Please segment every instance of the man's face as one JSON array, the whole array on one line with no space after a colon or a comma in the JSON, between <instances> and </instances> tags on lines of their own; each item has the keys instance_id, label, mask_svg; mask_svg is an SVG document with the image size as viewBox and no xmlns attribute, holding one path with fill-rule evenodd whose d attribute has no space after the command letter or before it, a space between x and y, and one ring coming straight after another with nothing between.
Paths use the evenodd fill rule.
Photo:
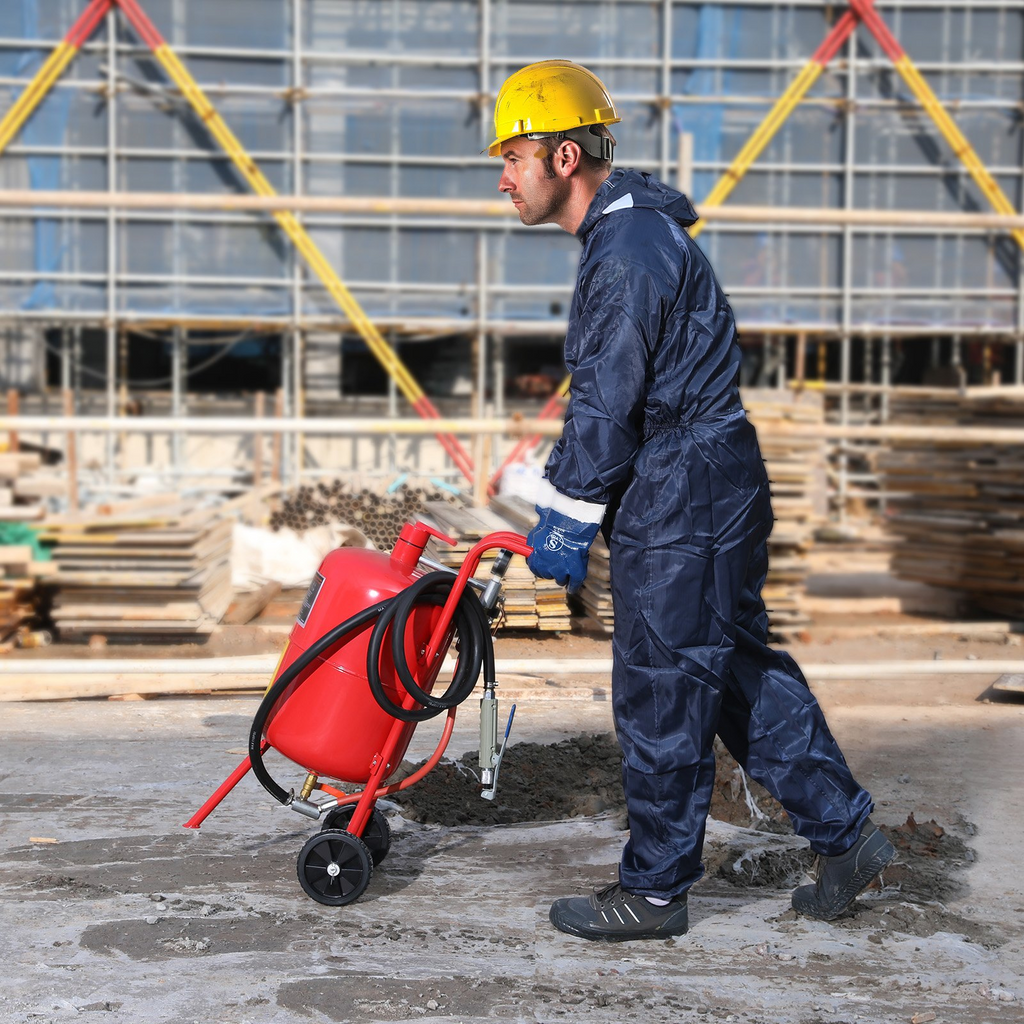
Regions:
<instances>
[{"instance_id":1,"label":"man's face","mask_svg":"<svg viewBox=\"0 0 1024 1024\"><path fill-rule=\"evenodd\" d=\"M519 214L522 224L529 225L555 222L569 196L570 188L568 180L556 173L548 152L542 142L519 137L502 143L501 151L504 167L498 187L501 192L508 193Z\"/></svg>"}]
</instances>

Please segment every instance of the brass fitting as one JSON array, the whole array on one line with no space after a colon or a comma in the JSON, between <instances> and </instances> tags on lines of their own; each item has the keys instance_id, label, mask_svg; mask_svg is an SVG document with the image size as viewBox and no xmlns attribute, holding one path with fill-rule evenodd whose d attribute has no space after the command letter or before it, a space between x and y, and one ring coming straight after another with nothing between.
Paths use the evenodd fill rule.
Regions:
<instances>
[{"instance_id":1,"label":"brass fitting","mask_svg":"<svg viewBox=\"0 0 1024 1024\"><path fill-rule=\"evenodd\" d=\"M300 793L300 799L307 800L316 786L318 781L318 776L313 773L308 773Z\"/></svg>"}]
</instances>

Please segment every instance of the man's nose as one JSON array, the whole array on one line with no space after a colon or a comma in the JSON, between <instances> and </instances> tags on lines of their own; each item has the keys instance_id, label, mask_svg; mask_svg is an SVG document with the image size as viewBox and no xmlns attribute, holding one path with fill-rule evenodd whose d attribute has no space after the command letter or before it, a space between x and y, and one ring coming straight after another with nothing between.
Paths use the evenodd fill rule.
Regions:
<instances>
[{"instance_id":1,"label":"man's nose","mask_svg":"<svg viewBox=\"0 0 1024 1024\"><path fill-rule=\"evenodd\" d=\"M499 191L504 192L513 192L515 187L514 183L507 173L507 169L505 169L500 177L498 187Z\"/></svg>"}]
</instances>

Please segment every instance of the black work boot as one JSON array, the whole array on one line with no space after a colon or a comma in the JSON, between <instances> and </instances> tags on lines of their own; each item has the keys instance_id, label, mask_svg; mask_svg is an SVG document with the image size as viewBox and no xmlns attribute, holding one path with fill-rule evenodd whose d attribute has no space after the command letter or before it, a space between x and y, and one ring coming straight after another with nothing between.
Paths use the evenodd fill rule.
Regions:
<instances>
[{"instance_id":1,"label":"black work boot","mask_svg":"<svg viewBox=\"0 0 1024 1024\"><path fill-rule=\"evenodd\" d=\"M665 906L655 906L643 896L624 891L617 882L587 897L575 897L556 900L552 905L549 916L552 923L561 931L586 938L610 941L649 938L664 938L685 933L689 927L686 894L674 898Z\"/></svg>"},{"instance_id":2,"label":"black work boot","mask_svg":"<svg viewBox=\"0 0 1024 1024\"><path fill-rule=\"evenodd\" d=\"M862 827L860 835L851 849L838 856L818 858L817 880L814 884L799 887L792 893L792 906L795 911L819 920L830 921L840 916L877 875L888 865L895 855L895 848L878 828L868 818Z\"/></svg>"}]
</instances>

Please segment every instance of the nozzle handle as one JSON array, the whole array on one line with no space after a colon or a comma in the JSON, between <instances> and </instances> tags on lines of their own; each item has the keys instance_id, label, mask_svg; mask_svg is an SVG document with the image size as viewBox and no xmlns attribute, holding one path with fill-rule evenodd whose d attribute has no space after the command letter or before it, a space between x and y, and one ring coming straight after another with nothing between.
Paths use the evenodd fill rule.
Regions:
<instances>
[{"instance_id":1,"label":"nozzle handle","mask_svg":"<svg viewBox=\"0 0 1024 1024\"><path fill-rule=\"evenodd\" d=\"M516 705L512 704L504 735L502 745L495 759L493 769L493 778L490 788L484 790L480 793L483 799L491 800L495 799L500 769L503 758L506 751L516 709Z\"/></svg>"}]
</instances>

